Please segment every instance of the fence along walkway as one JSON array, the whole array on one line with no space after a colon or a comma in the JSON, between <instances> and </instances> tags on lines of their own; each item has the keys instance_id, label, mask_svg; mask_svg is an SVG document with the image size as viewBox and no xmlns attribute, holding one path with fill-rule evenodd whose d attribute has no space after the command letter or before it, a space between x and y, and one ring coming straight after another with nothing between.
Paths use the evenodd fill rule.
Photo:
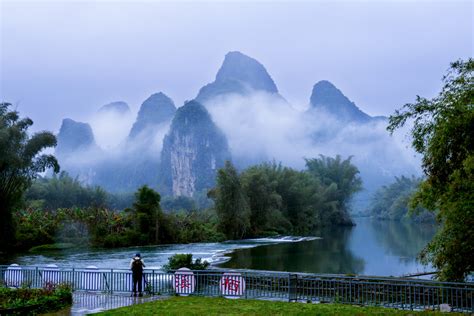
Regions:
<instances>
[{"instance_id":1,"label":"fence along walkway","mask_svg":"<svg viewBox=\"0 0 474 316\"><path fill-rule=\"evenodd\" d=\"M174 273L157 270L146 269L144 273L144 282L145 292L154 295L171 295L175 294L186 295L219 296L264 299L317 302L330 302L365 305L374 305L413 310L438 309L446 307L453 311L474 313L474 283L459 283L439 282L428 280L353 276L255 271L229 271L213 270L201 271L179 270ZM132 278L130 270L116 269L99 269L92 267L81 269L49 267L13 266L0 266L0 281L5 285L11 287L26 287L39 288L49 284L69 283L75 291L92 291L112 293L121 292L132 292Z\"/></svg>"}]
</instances>

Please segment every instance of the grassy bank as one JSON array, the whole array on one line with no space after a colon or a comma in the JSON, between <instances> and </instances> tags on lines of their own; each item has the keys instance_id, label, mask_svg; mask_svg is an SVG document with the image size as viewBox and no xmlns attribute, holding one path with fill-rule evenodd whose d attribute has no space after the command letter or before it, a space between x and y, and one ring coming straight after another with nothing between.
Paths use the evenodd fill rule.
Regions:
<instances>
[{"instance_id":1,"label":"grassy bank","mask_svg":"<svg viewBox=\"0 0 474 316\"><path fill-rule=\"evenodd\" d=\"M251 300L234 300L222 298L190 297L172 297L172 298L120 308L100 313L100 315L393 315L439 315L442 313L434 312L423 312L403 311L379 307L364 307L336 304L309 304L267 301Z\"/></svg>"}]
</instances>

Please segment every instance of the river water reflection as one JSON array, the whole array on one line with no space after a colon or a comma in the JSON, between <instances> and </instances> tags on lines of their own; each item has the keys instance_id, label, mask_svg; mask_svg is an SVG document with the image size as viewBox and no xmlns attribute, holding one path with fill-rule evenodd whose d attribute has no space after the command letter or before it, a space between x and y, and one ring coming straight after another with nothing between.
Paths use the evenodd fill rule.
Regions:
<instances>
[{"instance_id":1,"label":"river water reflection","mask_svg":"<svg viewBox=\"0 0 474 316\"><path fill-rule=\"evenodd\" d=\"M322 238L300 241L259 239L218 243L204 243L121 248L104 250L96 249L83 249L45 253L40 255L30 254L17 255L0 259L0 263L5 264L17 263L23 265L45 265L53 263L61 267L83 267L94 265L100 268L128 268L130 257L140 251L148 267L159 269L167 262L167 258L176 253L193 253L194 257L199 257L211 261L216 267L322 273L351 273L356 274L394 276L431 270L430 267L424 267L416 261L416 255L433 236L436 230L433 225L418 224L389 221L375 221L368 219L356 219L357 226L326 229L316 233ZM226 257L230 259L225 262Z\"/></svg>"},{"instance_id":2,"label":"river water reflection","mask_svg":"<svg viewBox=\"0 0 474 316\"><path fill-rule=\"evenodd\" d=\"M238 249L230 255L231 260L220 265L226 268L241 268L269 270L322 273L351 273L356 274L394 276L427 271L432 268L422 266L416 259L417 254L431 239L436 231L435 225L409 223L390 221L376 221L368 219L356 219L357 226L350 228L346 227L326 229L319 232L322 239L289 244L277 244L247 249Z\"/></svg>"}]
</instances>

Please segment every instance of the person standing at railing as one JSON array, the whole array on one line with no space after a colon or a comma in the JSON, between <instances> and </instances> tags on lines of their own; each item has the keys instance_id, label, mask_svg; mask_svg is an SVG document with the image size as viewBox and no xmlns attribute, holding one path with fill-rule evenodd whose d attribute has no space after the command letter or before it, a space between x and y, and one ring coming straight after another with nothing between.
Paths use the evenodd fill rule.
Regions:
<instances>
[{"instance_id":1,"label":"person standing at railing","mask_svg":"<svg viewBox=\"0 0 474 316\"><path fill-rule=\"evenodd\" d=\"M145 265L141 257L140 253L137 253L131 260L130 265L130 269L132 270L133 292L132 296L137 296L137 286L138 288L138 292L140 297L143 296L142 293L143 267L144 269Z\"/></svg>"}]
</instances>

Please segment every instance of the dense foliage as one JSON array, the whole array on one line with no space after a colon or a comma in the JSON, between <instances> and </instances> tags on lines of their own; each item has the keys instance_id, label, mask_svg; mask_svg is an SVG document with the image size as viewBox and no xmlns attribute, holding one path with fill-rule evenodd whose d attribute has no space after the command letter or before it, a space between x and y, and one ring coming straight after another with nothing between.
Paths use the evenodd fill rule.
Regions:
<instances>
[{"instance_id":1,"label":"dense foliage","mask_svg":"<svg viewBox=\"0 0 474 316\"><path fill-rule=\"evenodd\" d=\"M431 262L440 272L439 277L444 280L463 280L470 272L474 271L474 215L474 132L474 59L470 58L466 61L459 61L452 63L450 71L444 78L444 85L439 95L432 99L417 97L416 102L412 104L406 104L401 110L397 110L390 118L388 129L392 132L406 124L410 120L414 121L413 127L411 131L413 138L412 144L415 150L422 155L422 165L426 178L421 184L413 200L412 207L420 205L438 212L437 218L442 223L442 227L434 238L422 252L421 257L425 262Z\"/></svg>"},{"instance_id":2,"label":"dense foliage","mask_svg":"<svg viewBox=\"0 0 474 316\"><path fill-rule=\"evenodd\" d=\"M159 242L160 228L160 224L163 220L163 214L161 210L160 203L161 197L159 193L145 185L136 192L136 201L133 205L133 209L127 209L133 214L135 230L138 235L138 242L141 244L152 243L156 244Z\"/></svg>"},{"instance_id":3,"label":"dense foliage","mask_svg":"<svg viewBox=\"0 0 474 316\"><path fill-rule=\"evenodd\" d=\"M361 181L356 167L350 163L350 158L343 160L338 156L335 158L323 157L306 160L307 170L299 171L273 163L268 163L248 168L239 174L229 161L225 167L219 170L216 188L210 191L210 196L214 199L216 211L219 221L219 230L229 239L276 234L308 234L318 227L329 225L343 225L352 224L348 211L347 205L353 194L361 189Z\"/></svg>"},{"instance_id":4,"label":"dense foliage","mask_svg":"<svg viewBox=\"0 0 474 316\"><path fill-rule=\"evenodd\" d=\"M369 214L377 219L398 220L411 220L417 222L432 222L435 220L435 216L433 212L431 212L420 206L416 206L414 210L410 211L409 207L409 203L413 195L418 188L422 180L412 176L411 178L403 176L401 177L396 177L394 182L379 189L375 194L369 208Z\"/></svg>"},{"instance_id":5,"label":"dense foliage","mask_svg":"<svg viewBox=\"0 0 474 316\"><path fill-rule=\"evenodd\" d=\"M215 206L219 221L219 229L225 234L227 238L234 239L242 239L247 233L247 231L250 227L249 215L250 211L248 204L243 192L241 182L237 171L229 161L226 161L224 168L220 169L218 173L216 190L210 192L210 196L215 199Z\"/></svg>"},{"instance_id":6,"label":"dense foliage","mask_svg":"<svg viewBox=\"0 0 474 316\"><path fill-rule=\"evenodd\" d=\"M56 138L51 132L39 132L30 137L28 133L28 129L33 123L32 119L26 118L21 119L17 111L9 111L10 103L0 103L0 212L0 251L9 249L13 246L15 234L15 228L12 216L15 209L22 200L23 193L25 192L39 172L43 172L48 168L53 168L54 172L59 172L59 166L54 156L40 153L46 148L56 146Z\"/></svg>"},{"instance_id":7,"label":"dense foliage","mask_svg":"<svg viewBox=\"0 0 474 316\"><path fill-rule=\"evenodd\" d=\"M34 207L52 210L59 208L70 208L77 207L81 208L94 207L104 207L115 210L121 210L132 207L135 200L135 196L133 192L127 193L114 193L106 192L102 187L85 185L76 178L72 178L67 172L63 171L59 175L53 174L52 177L38 177L27 191L24 196L27 205ZM163 211L175 212L182 211L190 211L212 207L212 200L208 199L206 195L207 192L195 192L192 198L184 196L176 196L178 197L166 196L160 199L160 205Z\"/></svg>"},{"instance_id":8,"label":"dense foliage","mask_svg":"<svg viewBox=\"0 0 474 316\"><path fill-rule=\"evenodd\" d=\"M201 258L198 258L193 261L193 254L176 254L168 258L168 263L163 266L163 269L167 271L176 270L184 267L193 270L204 270L208 268L210 264L206 260L202 261Z\"/></svg>"},{"instance_id":9,"label":"dense foliage","mask_svg":"<svg viewBox=\"0 0 474 316\"><path fill-rule=\"evenodd\" d=\"M347 211L347 204L353 192L360 188L360 181L357 176L357 170L348 159L322 157L307 161L308 170L298 171L272 163L251 167L239 174L229 161L219 172L218 185L209 194L215 201L215 208L204 210L184 210L194 205L189 199L168 199L165 204L170 209L183 209L179 211L162 211L160 194L145 185L137 190L132 207L117 211L102 205L110 202L110 196L99 188L86 187L63 173L56 177L38 180L27 193L27 207L19 208L15 213L17 249L61 249L70 245L106 247L211 241L280 234L308 234L318 227L334 224L352 224Z\"/></svg>"},{"instance_id":10,"label":"dense foliage","mask_svg":"<svg viewBox=\"0 0 474 316\"><path fill-rule=\"evenodd\" d=\"M183 243L205 241L220 241L224 239L224 235L216 231L217 219L212 210L198 211L185 211L165 213L161 211L159 201L159 194L146 186L139 189L136 193L136 201L132 207L122 211L116 211L103 207L92 206L79 208L79 207L48 209L34 207L20 208L14 214L15 222L17 229L16 235L17 239L16 249L28 249L39 245L56 244L45 247L35 249L57 249L61 244L66 245L108 247L170 243Z\"/></svg>"},{"instance_id":11,"label":"dense foliage","mask_svg":"<svg viewBox=\"0 0 474 316\"><path fill-rule=\"evenodd\" d=\"M61 284L61 285L46 284L44 288L40 289L21 288L15 289L4 287L0 287L0 314L3 314L2 309L9 310L6 314L31 315L55 311L72 304L72 292L70 286Z\"/></svg>"},{"instance_id":12,"label":"dense foliage","mask_svg":"<svg viewBox=\"0 0 474 316\"><path fill-rule=\"evenodd\" d=\"M89 207L93 206L100 207L107 205L107 194L101 187L93 187L83 186L79 180L71 178L67 173L63 171L58 175L53 175L52 178L40 178L33 182L31 186L25 193L25 199L31 203L32 201L37 206L50 210L60 208L83 207Z\"/></svg>"}]
</instances>

